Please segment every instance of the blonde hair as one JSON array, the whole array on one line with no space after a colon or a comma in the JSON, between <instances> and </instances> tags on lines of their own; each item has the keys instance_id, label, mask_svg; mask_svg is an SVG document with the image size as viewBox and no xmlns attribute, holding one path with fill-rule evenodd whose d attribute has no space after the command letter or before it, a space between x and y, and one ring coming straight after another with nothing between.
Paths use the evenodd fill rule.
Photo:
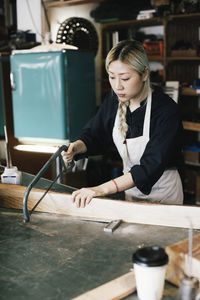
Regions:
<instances>
[{"instance_id":1,"label":"blonde hair","mask_svg":"<svg viewBox=\"0 0 200 300\"><path fill-rule=\"evenodd\" d=\"M106 58L105 66L108 73L110 63L111 64L114 61L119 60L124 63L132 67L136 71L137 71L140 76L144 76L143 75L148 68L149 71L149 64L146 52L141 42L134 40L124 40L115 45L109 52ZM126 116L127 108L129 105L129 101L123 102L119 100L119 111L120 125L120 129L125 140L126 139L126 135L128 128L126 121ZM143 88L140 94L140 96L145 98L150 88L150 80L149 75L147 79L144 83Z\"/></svg>"}]
</instances>

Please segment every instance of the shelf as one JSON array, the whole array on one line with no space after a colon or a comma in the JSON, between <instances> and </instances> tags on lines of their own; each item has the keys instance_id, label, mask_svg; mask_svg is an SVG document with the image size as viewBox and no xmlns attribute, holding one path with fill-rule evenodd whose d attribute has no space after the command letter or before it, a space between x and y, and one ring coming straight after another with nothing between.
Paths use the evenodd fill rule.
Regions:
<instances>
[{"instance_id":1,"label":"shelf","mask_svg":"<svg viewBox=\"0 0 200 300\"><path fill-rule=\"evenodd\" d=\"M174 15L163 17L156 17L147 19L137 20L136 19L132 20L117 20L119 21L101 23L102 29L104 28L120 26L125 26L134 25L138 27L146 26L150 26L163 25L167 22L170 22L180 20L181 22L181 20L185 21L185 19L190 19L199 21L200 15L200 13L194 13L192 14ZM70 1L67 2L73 2L72 0ZM74 0L77 1L79 0Z\"/></svg>"},{"instance_id":2,"label":"shelf","mask_svg":"<svg viewBox=\"0 0 200 300\"><path fill-rule=\"evenodd\" d=\"M195 19L199 21L200 16L200 12L196 13L184 14L172 15L166 17L167 21L183 21L181 20L185 21L185 19L191 19L191 17L194 21Z\"/></svg>"},{"instance_id":3,"label":"shelf","mask_svg":"<svg viewBox=\"0 0 200 300\"><path fill-rule=\"evenodd\" d=\"M188 165L193 166L200 167L200 163L189 161L185 161L185 164Z\"/></svg>"},{"instance_id":4,"label":"shelf","mask_svg":"<svg viewBox=\"0 0 200 300\"><path fill-rule=\"evenodd\" d=\"M185 130L198 131L200 131L200 123L193 122L183 121L183 126Z\"/></svg>"},{"instance_id":5,"label":"shelf","mask_svg":"<svg viewBox=\"0 0 200 300\"><path fill-rule=\"evenodd\" d=\"M44 2L44 3L46 7L47 8L54 7L58 7L69 6L85 4L92 3L99 3L103 1L104 0L69 0L65 1L61 0L62 1L48 1Z\"/></svg>"},{"instance_id":6,"label":"shelf","mask_svg":"<svg viewBox=\"0 0 200 300\"><path fill-rule=\"evenodd\" d=\"M188 87L184 87L183 89L182 87L181 94L181 95L186 96L195 96L200 97L200 93L196 93L196 90L192 88Z\"/></svg>"},{"instance_id":7,"label":"shelf","mask_svg":"<svg viewBox=\"0 0 200 300\"><path fill-rule=\"evenodd\" d=\"M182 61L186 60L191 61L200 61L200 57L198 56L193 56L195 57L191 56L176 56L178 57L174 56L170 56L166 57L166 60L169 61Z\"/></svg>"},{"instance_id":8,"label":"shelf","mask_svg":"<svg viewBox=\"0 0 200 300\"><path fill-rule=\"evenodd\" d=\"M137 19L131 20L120 20L112 22L102 23L101 24L101 29L110 29L118 27L124 27L133 25L139 27L154 26L159 25L163 25L163 18L157 17L155 18L153 18L141 20L135 20Z\"/></svg>"}]
</instances>

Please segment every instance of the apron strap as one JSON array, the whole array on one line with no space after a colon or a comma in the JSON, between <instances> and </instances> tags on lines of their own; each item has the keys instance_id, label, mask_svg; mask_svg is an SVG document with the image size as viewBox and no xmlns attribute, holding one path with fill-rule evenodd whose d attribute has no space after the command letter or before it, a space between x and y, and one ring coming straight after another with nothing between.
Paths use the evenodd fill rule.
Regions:
<instances>
[{"instance_id":1,"label":"apron strap","mask_svg":"<svg viewBox=\"0 0 200 300\"><path fill-rule=\"evenodd\" d=\"M146 111L144 120L143 131L143 136L147 137L149 140L150 136L150 123L151 111L152 95L152 91L150 90L148 94L146 106Z\"/></svg>"}]
</instances>

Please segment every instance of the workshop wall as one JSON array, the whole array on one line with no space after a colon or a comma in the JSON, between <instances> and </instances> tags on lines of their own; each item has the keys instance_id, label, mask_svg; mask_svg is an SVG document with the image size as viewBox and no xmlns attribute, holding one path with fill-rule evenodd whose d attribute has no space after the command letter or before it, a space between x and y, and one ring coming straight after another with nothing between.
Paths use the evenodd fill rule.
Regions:
<instances>
[{"instance_id":1,"label":"workshop wall","mask_svg":"<svg viewBox=\"0 0 200 300\"><path fill-rule=\"evenodd\" d=\"M28 1L24 0L17 0L16 4L17 8L17 29L20 30L26 31L27 29L36 34L36 39L37 43L42 41L42 36L41 7L41 0Z\"/></svg>"}]
</instances>

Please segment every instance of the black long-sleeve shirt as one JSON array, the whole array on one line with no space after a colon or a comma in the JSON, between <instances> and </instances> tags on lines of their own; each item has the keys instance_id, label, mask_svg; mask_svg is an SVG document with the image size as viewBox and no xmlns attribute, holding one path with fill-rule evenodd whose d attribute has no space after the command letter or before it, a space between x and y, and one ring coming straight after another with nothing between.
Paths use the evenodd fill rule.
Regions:
<instances>
[{"instance_id":1,"label":"black long-sleeve shirt","mask_svg":"<svg viewBox=\"0 0 200 300\"><path fill-rule=\"evenodd\" d=\"M150 126L150 139L140 160L140 164L132 166L130 170L133 180L137 188L144 194L149 194L153 185L154 185L166 169L173 168L180 169L182 162L182 125L178 105L169 96L165 94L157 87L152 94L152 100ZM87 149L87 155L95 155L105 153L108 148L114 144L112 136L113 128L118 107L118 100L116 95L113 93L107 96L96 114L87 124L83 129L80 138L86 145ZM129 127L127 134L127 138L133 138L141 136L143 132L143 126L146 106L143 101L138 109L132 112L131 112L128 107L126 116Z\"/></svg>"}]
</instances>

